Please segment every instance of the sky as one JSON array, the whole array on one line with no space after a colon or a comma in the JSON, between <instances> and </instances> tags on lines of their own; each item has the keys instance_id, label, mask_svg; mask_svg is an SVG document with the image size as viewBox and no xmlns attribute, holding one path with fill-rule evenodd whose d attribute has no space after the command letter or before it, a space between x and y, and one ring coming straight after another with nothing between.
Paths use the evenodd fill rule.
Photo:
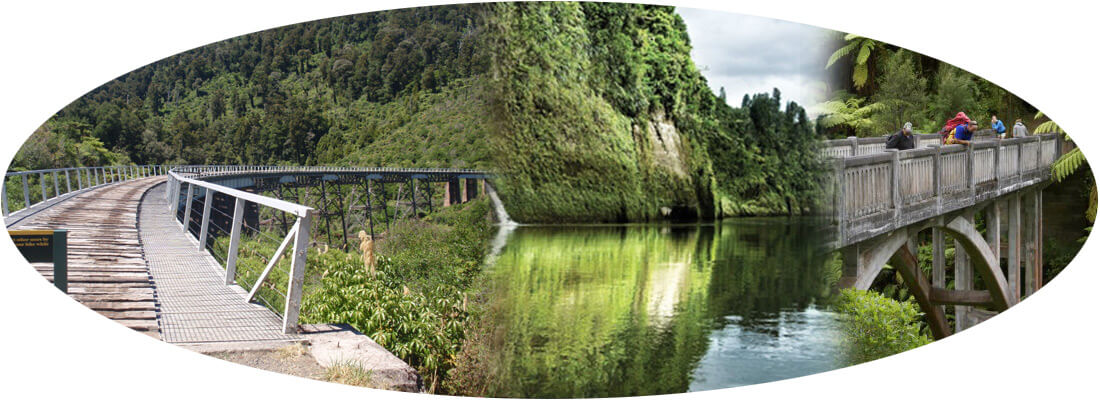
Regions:
<instances>
[{"instance_id":1,"label":"sky","mask_svg":"<svg viewBox=\"0 0 1100 400\"><path fill-rule=\"evenodd\" d=\"M792 99L807 109L824 99L824 65L829 54L825 44L829 30L780 20L709 10L677 7L677 11L686 24L693 48L691 53L693 60L707 80L712 90L717 94L720 87L725 87L729 105L739 108L743 94L752 94L780 89L783 104Z\"/></svg>"}]
</instances>

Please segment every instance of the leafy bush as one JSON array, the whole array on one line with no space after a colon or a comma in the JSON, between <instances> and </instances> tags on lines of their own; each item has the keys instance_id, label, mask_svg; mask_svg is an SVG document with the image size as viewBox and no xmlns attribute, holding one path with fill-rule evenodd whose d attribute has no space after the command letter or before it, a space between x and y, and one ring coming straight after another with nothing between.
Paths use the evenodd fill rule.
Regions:
<instances>
[{"instance_id":1,"label":"leafy bush","mask_svg":"<svg viewBox=\"0 0 1100 400\"><path fill-rule=\"evenodd\" d=\"M838 312L844 314L843 343L848 363L853 365L881 358L909 350L931 342L929 337L921 333L920 320L922 315L914 304L892 300L874 292L847 289L841 291L836 308Z\"/></svg>"}]
</instances>

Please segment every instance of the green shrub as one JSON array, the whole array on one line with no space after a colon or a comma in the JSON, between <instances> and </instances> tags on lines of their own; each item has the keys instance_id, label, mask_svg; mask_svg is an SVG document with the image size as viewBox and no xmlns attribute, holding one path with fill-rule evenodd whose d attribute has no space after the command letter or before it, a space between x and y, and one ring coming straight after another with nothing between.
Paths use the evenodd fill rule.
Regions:
<instances>
[{"instance_id":1,"label":"green shrub","mask_svg":"<svg viewBox=\"0 0 1100 400\"><path fill-rule=\"evenodd\" d=\"M931 342L929 337L921 333L920 324L921 314L913 303L895 301L875 292L848 289L841 291L836 308L838 312L844 314L843 331L843 344L848 363L853 365L881 358L909 350Z\"/></svg>"}]
</instances>

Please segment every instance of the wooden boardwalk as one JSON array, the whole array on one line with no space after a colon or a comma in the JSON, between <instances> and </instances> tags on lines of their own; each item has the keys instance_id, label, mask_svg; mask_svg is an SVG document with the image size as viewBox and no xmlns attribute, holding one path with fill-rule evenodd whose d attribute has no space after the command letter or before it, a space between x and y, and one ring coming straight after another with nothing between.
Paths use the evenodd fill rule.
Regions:
<instances>
[{"instance_id":1,"label":"wooden boardwalk","mask_svg":"<svg viewBox=\"0 0 1100 400\"><path fill-rule=\"evenodd\" d=\"M68 277L69 293L72 298L101 314L126 326L154 337L161 338L156 316L156 297L153 283L144 259L137 227L137 210L143 194L155 183L163 181L163 177L152 177L109 185L83 192L49 206L12 224L8 229L68 229ZM52 282L52 263L34 263L33 267Z\"/></svg>"},{"instance_id":2,"label":"wooden boardwalk","mask_svg":"<svg viewBox=\"0 0 1100 400\"><path fill-rule=\"evenodd\" d=\"M12 222L7 229L68 229L68 276L70 296L100 314L133 329L170 343L189 344L294 341L299 337L282 333L282 322L278 315L258 304L245 302L246 292L238 286L224 284L224 270L211 255L198 248L196 240L188 235L170 214L164 195L164 176L158 176L111 184L83 191L12 217ZM33 263L34 268L52 282L52 263Z\"/></svg>"}]
</instances>

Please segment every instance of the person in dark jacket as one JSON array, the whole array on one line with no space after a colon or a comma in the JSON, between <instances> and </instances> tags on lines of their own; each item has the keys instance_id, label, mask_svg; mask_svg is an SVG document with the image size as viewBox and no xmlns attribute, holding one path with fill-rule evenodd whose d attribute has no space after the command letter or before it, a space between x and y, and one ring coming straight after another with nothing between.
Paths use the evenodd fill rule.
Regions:
<instances>
[{"instance_id":1,"label":"person in dark jacket","mask_svg":"<svg viewBox=\"0 0 1100 400\"><path fill-rule=\"evenodd\" d=\"M914 139L912 135L912 124L908 121L902 129L890 136L887 141L886 146L887 149L896 149L900 151L913 149L915 146Z\"/></svg>"}]
</instances>

